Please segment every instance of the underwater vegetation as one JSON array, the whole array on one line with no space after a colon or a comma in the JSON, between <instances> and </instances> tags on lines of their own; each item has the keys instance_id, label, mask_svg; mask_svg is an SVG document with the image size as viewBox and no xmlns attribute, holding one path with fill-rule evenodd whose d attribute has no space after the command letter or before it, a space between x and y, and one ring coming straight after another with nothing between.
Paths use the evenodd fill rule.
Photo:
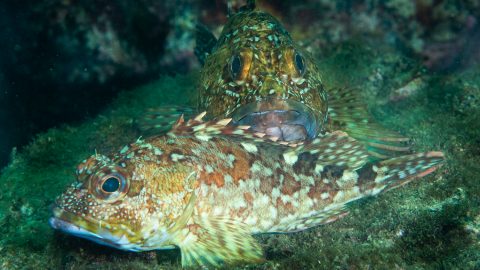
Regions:
<instances>
[{"instance_id":1,"label":"underwater vegetation","mask_svg":"<svg viewBox=\"0 0 480 270\"><path fill-rule=\"evenodd\" d=\"M480 66L474 62L447 73L434 73L424 68L425 63L402 50L398 50L389 44L358 36L343 39L324 47L315 56L326 88L343 87L355 87L368 105L374 117L388 128L412 139L412 148L417 151L442 150L447 158L445 165L435 173L405 187L379 196L374 199L369 198L356 202L351 206L349 215L335 222L295 234L267 235L256 236L266 255L266 262L257 265L237 267L252 269L396 269L480 269L480 214L479 210L480 134ZM94 153L106 153L119 150L122 146L138 139L141 133L136 126L136 120L142 117L146 109L164 104L194 105L198 74L194 71L187 75L161 76L158 80L122 93L96 116L92 116L81 123L59 126L36 136L30 144L19 151L12 151L9 164L1 171L0 182L0 269L177 269L181 266L179 250L138 253L123 252L53 231L48 224L53 201L74 179L75 166ZM397 7L391 0L389 8Z\"/></svg>"}]
</instances>

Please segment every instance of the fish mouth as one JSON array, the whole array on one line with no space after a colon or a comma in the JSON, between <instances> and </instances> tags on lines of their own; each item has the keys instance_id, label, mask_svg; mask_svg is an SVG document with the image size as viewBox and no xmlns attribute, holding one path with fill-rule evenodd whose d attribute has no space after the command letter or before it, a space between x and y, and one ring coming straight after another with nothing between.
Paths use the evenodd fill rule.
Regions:
<instances>
[{"instance_id":1,"label":"fish mouth","mask_svg":"<svg viewBox=\"0 0 480 270\"><path fill-rule=\"evenodd\" d=\"M86 226L78 225L83 223L81 222L76 222L75 219L77 217L58 208L54 208L53 211L54 215L49 219L49 223L52 228L60 231L64 233L89 240L99 244L111 247L118 249L137 252L141 250L137 246L131 243L125 235L119 236L113 234L109 231L105 229L101 226L97 226L98 230L96 233L91 231L87 229L88 225L85 221Z\"/></svg>"},{"instance_id":2,"label":"fish mouth","mask_svg":"<svg viewBox=\"0 0 480 270\"><path fill-rule=\"evenodd\" d=\"M315 138L321 129L320 121L314 111L303 103L294 100L273 98L266 99L246 104L240 107L233 112L232 116L234 124L250 126L251 130L273 136L285 141L301 141Z\"/></svg>"}]
</instances>

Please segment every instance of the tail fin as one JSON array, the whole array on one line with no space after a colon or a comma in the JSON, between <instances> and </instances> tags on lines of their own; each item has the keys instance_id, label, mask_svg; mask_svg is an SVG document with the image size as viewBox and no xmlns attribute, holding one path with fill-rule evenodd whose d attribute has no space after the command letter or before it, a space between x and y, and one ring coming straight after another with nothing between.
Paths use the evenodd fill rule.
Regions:
<instances>
[{"instance_id":1,"label":"tail fin","mask_svg":"<svg viewBox=\"0 0 480 270\"><path fill-rule=\"evenodd\" d=\"M360 187L360 191L366 195L375 195L381 192L388 191L404 185L414 180L425 176L433 172L443 164L444 160L444 156L442 152L433 151L423 153L413 154L390 159L367 166L357 171L359 175L358 183Z\"/></svg>"}]
</instances>

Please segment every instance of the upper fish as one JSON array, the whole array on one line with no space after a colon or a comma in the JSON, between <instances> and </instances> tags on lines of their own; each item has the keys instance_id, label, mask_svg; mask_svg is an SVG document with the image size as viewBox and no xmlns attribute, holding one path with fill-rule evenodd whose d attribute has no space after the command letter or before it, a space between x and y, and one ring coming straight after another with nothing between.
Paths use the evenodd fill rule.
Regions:
<instances>
[{"instance_id":1,"label":"upper fish","mask_svg":"<svg viewBox=\"0 0 480 270\"><path fill-rule=\"evenodd\" d=\"M408 139L377 124L370 116L358 89L334 87L327 89L322 82L322 73L317 66L315 59L293 40L289 33L277 19L268 13L256 9L254 1L248 1L247 5L235 13L231 13L218 39L203 26L197 26L197 39L196 54L203 64L197 84L197 106L193 108L170 108L171 114L164 114L169 106L154 110L143 123L144 129L157 128L173 123L180 114L194 115L205 110L211 119L233 118L232 125L249 125L252 130L274 136L286 141L301 141L313 139L320 135L339 130L346 132L351 136L366 145L371 155L384 158L404 153L410 150L404 144ZM165 115L174 116L165 120Z\"/></svg>"}]
</instances>

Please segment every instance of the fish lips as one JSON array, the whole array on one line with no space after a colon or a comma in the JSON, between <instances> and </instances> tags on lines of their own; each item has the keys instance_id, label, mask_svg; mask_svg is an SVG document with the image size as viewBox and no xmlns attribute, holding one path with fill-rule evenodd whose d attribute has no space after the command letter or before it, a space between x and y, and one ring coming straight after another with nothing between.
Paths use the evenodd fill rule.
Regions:
<instances>
[{"instance_id":1,"label":"fish lips","mask_svg":"<svg viewBox=\"0 0 480 270\"><path fill-rule=\"evenodd\" d=\"M294 100L272 98L246 104L238 108L232 115L233 124L250 126L253 131L264 133L268 135L273 136L285 141L301 141L315 138L321 130L321 125L316 113L310 108L304 104Z\"/></svg>"},{"instance_id":2,"label":"fish lips","mask_svg":"<svg viewBox=\"0 0 480 270\"><path fill-rule=\"evenodd\" d=\"M136 246L131 244L125 237L119 237L112 234L107 230L99 228L99 232L95 233L90 231L86 229L81 226L77 225L73 222L68 221L68 213L65 212L58 208L54 208L53 211L54 215L49 219L49 223L52 228L60 231L64 233L89 240L99 244L111 247L118 249L130 251L139 251Z\"/></svg>"}]
</instances>

